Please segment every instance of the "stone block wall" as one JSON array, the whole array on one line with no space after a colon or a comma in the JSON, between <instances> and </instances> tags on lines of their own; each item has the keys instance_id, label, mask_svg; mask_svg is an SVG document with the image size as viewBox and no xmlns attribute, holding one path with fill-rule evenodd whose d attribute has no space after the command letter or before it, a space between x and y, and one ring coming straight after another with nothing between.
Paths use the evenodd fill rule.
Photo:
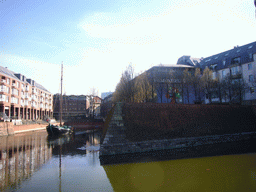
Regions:
<instances>
[{"instance_id":1,"label":"stone block wall","mask_svg":"<svg viewBox=\"0 0 256 192\"><path fill-rule=\"evenodd\" d=\"M9 135L14 134L14 127L13 123L9 122L0 122L0 136L5 136Z\"/></svg>"}]
</instances>

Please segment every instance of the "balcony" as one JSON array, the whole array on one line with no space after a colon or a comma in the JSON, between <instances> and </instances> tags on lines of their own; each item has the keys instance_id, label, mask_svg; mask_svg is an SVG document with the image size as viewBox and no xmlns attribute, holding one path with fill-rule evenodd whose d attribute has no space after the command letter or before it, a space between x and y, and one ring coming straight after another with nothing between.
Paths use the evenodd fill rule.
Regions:
<instances>
[{"instance_id":1,"label":"balcony","mask_svg":"<svg viewBox=\"0 0 256 192\"><path fill-rule=\"evenodd\" d=\"M37 91L36 90L32 90L32 94L37 94Z\"/></svg>"},{"instance_id":2,"label":"balcony","mask_svg":"<svg viewBox=\"0 0 256 192\"><path fill-rule=\"evenodd\" d=\"M33 94L32 96L32 100L37 101L37 96L36 98Z\"/></svg>"},{"instance_id":3,"label":"balcony","mask_svg":"<svg viewBox=\"0 0 256 192\"><path fill-rule=\"evenodd\" d=\"M0 88L0 92L6 92L6 88Z\"/></svg>"},{"instance_id":4,"label":"balcony","mask_svg":"<svg viewBox=\"0 0 256 192\"><path fill-rule=\"evenodd\" d=\"M0 97L0 102L5 102L5 98L3 96L1 99Z\"/></svg>"},{"instance_id":5,"label":"balcony","mask_svg":"<svg viewBox=\"0 0 256 192\"><path fill-rule=\"evenodd\" d=\"M234 79L238 79L242 78L242 73L240 72L235 73L231 74L231 78Z\"/></svg>"},{"instance_id":6,"label":"balcony","mask_svg":"<svg viewBox=\"0 0 256 192\"><path fill-rule=\"evenodd\" d=\"M6 80L5 79L1 79L1 84L5 84L6 82Z\"/></svg>"}]
</instances>

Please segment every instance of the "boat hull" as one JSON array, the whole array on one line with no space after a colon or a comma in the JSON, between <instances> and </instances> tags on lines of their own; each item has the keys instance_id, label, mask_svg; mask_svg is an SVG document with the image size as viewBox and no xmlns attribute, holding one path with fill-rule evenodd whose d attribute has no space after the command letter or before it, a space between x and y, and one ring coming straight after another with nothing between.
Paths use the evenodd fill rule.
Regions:
<instances>
[{"instance_id":1,"label":"boat hull","mask_svg":"<svg viewBox=\"0 0 256 192\"><path fill-rule=\"evenodd\" d=\"M64 127L53 125L48 125L46 128L48 134L51 135L57 135L70 134L72 133L72 129L68 127Z\"/></svg>"}]
</instances>

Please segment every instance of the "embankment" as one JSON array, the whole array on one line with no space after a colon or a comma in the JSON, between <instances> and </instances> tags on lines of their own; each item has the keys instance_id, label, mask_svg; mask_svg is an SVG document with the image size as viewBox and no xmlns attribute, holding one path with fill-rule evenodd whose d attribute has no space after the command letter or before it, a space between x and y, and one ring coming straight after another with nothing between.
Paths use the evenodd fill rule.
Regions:
<instances>
[{"instance_id":1,"label":"embankment","mask_svg":"<svg viewBox=\"0 0 256 192\"><path fill-rule=\"evenodd\" d=\"M11 122L0 122L0 136L4 136L11 135L17 133L25 132L30 131L42 130L46 129L47 124L35 124L19 125L13 125L13 123Z\"/></svg>"},{"instance_id":2,"label":"embankment","mask_svg":"<svg viewBox=\"0 0 256 192\"><path fill-rule=\"evenodd\" d=\"M100 158L101 164L107 164L129 162L148 160L159 160L185 158L220 155L255 152L256 136L256 122L255 107L251 106L232 106L210 105L188 105L156 104L147 103L139 104L129 104L117 103L111 116L110 121L106 130L106 136L102 139L102 143L100 147Z\"/></svg>"}]
</instances>

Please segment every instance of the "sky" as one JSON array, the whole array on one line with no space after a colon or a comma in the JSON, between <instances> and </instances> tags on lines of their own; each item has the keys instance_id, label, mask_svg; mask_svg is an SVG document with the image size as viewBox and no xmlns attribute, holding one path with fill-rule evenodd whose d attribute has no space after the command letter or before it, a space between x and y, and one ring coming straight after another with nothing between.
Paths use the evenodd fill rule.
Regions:
<instances>
[{"instance_id":1,"label":"sky","mask_svg":"<svg viewBox=\"0 0 256 192\"><path fill-rule=\"evenodd\" d=\"M0 0L0 65L34 80L43 86L53 94L60 92L61 63L63 62L63 89L65 94L88 94L93 87L100 92L114 91L123 71L131 64L137 74L159 64L176 64L179 57L186 55L198 58L207 57L231 49L235 46L240 46L256 41L256 14L253 0L128 0L78 0L74 1L60 0Z\"/></svg>"}]
</instances>

